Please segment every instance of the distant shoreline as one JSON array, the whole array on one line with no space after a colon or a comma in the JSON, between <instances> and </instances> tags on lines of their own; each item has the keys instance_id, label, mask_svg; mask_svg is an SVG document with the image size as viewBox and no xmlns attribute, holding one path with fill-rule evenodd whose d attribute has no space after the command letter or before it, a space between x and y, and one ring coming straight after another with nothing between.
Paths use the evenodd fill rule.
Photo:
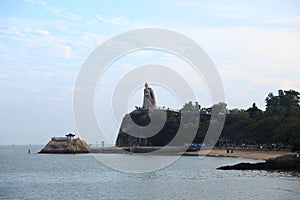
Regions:
<instances>
[{"instance_id":1,"label":"distant shoreline","mask_svg":"<svg viewBox=\"0 0 300 200\"><path fill-rule=\"evenodd\" d=\"M297 154L295 152L287 151L265 150L254 150L236 149L232 149L233 153L231 153L231 149L228 154L226 149L214 149L210 151L208 150L204 150L192 152L187 152L181 153L183 152L171 153L165 155L174 155L193 156L201 156L222 157L233 157L249 159L260 160L267 160L271 158L275 158L280 156ZM101 153L105 154L110 153L115 154L126 153L130 153L125 151L121 148L113 147L107 147L109 148L98 148L94 149L90 152L91 154L96 153ZM42 148L43 145L39 144L23 145L25 144L19 145L0 145L0 147L7 147L9 146L17 148L20 147L25 147L30 148L30 146L35 148L40 147ZM103 149L109 150L107 151L103 151ZM102 149L102 151L98 151L101 150Z\"/></svg>"},{"instance_id":2,"label":"distant shoreline","mask_svg":"<svg viewBox=\"0 0 300 200\"><path fill-rule=\"evenodd\" d=\"M153 150L153 156L154 154L159 155L172 155L195 156L200 156L223 157L233 157L249 159L260 160L267 160L271 158L275 158L281 156L288 155L292 155L296 154L296 153L289 151L285 151L279 150L281 151L271 150L256 150L234 149L230 149L228 154L226 149L222 149L204 150L188 152L183 152L186 150L181 148L175 147L170 147L165 149L165 151L161 151L160 153L156 152L162 147L138 147L132 152L138 154L149 153ZM111 148L105 148L91 149L91 153L101 153L106 154L113 153L111 154L120 153L131 153L126 149L128 148L113 147Z\"/></svg>"},{"instance_id":3,"label":"distant shoreline","mask_svg":"<svg viewBox=\"0 0 300 200\"><path fill-rule=\"evenodd\" d=\"M256 150L233 150L232 154L230 149L229 153L224 149L218 150L220 149L214 149L209 152L209 150L200 151L196 152L185 152L184 155L197 156L205 155L209 156L222 157L236 157L248 159L261 160L267 160L271 158L274 158L285 155L291 155L296 154L296 153L288 151L284 151L264 150L260 150L262 151Z\"/></svg>"}]
</instances>

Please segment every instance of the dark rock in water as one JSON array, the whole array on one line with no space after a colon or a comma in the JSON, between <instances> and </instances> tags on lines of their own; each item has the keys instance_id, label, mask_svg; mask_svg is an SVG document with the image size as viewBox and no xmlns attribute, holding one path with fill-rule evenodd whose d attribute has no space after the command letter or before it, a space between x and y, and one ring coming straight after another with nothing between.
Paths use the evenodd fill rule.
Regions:
<instances>
[{"instance_id":1,"label":"dark rock in water","mask_svg":"<svg viewBox=\"0 0 300 200\"><path fill-rule=\"evenodd\" d=\"M282 156L275 158L269 159L265 162L255 163L240 163L235 165L229 166L222 166L216 169L225 170L285 170L296 171L300 171L300 156L298 155L284 155L286 156Z\"/></svg>"},{"instance_id":2,"label":"dark rock in water","mask_svg":"<svg viewBox=\"0 0 300 200\"><path fill-rule=\"evenodd\" d=\"M261 163L240 163L235 165L229 166L223 166L216 169L227 170L261 170L265 169L265 164L267 163L263 162Z\"/></svg>"},{"instance_id":3,"label":"dark rock in water","mask_svg":"<svg viewBox=\"0 0 300 200\"><path fill-rule=\"evenodd\" d=\"M89 147L84 141L79 139L80 138L73 139L69 139L61 137L61 138L55 137L57 138L53 137L48 143L39 153L52 153L50 154L58 153L62 154L77 153L88 153L90 152L90 148Z\"/></svg>"}]
</instances>

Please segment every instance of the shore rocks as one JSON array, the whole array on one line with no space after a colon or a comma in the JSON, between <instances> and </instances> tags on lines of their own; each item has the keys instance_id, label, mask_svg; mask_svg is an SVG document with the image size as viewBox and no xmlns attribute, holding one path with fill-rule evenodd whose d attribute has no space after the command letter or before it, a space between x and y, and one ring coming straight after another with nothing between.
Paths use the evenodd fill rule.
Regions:
<instances>
[{"instance_id":1,"label":"shore rocks","mask_svg":"<svg viewBox=\"0 0 300 200\"><path fill-rule=\"evenodd\" d=\"M300 158L299 154L295 154L297 155L288 155L282 156L275 158L269 159L264 162L254 163L240 163L235 165L229 166L222 166L216 169L225 170L283 170L296 171L300 171Z\"/></svg>"}]
</instances>

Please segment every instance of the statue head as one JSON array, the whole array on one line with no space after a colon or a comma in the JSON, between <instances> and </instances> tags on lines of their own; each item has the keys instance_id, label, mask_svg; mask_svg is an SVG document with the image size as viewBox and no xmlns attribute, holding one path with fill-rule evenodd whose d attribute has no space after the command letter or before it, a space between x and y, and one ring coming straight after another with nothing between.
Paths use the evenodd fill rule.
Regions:
<instances>
[{"instance_id":1,"label":"statue head","mask_svg":"<svg viewBox=\"0 0 300 200\"><path fill-rule=\"evenodd\" d=\"M145 88L148 88L148 85L146 81L145 86Z\"/></svg>"}]
</instances>

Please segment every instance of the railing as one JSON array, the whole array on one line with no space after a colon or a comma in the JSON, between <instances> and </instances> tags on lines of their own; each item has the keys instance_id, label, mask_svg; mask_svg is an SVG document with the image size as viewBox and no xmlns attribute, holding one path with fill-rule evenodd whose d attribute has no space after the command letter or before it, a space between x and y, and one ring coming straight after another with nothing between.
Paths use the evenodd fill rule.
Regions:
<instances>
[{"instance_id":1,"label":"railing","mask_svg":"<svg viewBox=\"0 0 300 200\"><path fill-rule=\"evenodd\" d=\"M66 137L53 137L50 139L57 141L66 141L69 139Z\"/></svg>"}]
</instances>

